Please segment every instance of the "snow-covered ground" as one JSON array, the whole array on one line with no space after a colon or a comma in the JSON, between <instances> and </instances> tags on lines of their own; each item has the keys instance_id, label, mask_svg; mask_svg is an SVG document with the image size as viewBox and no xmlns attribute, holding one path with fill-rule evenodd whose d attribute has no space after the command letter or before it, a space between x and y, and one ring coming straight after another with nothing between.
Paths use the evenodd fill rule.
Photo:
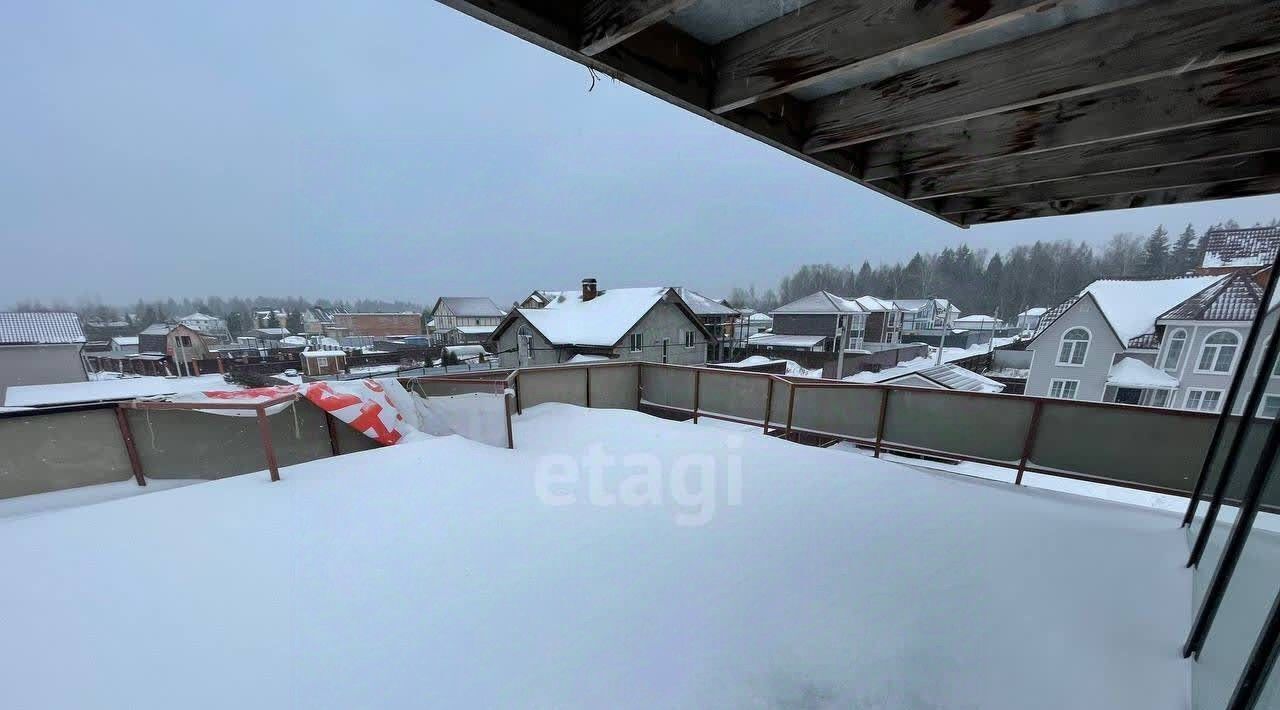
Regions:
<instances>
[{"instance_id":1,"label":"snow-covered ground","mask_svg":"<svg viewBox=\"0 0 1280 710\"><path fill-rule=\"evenodd\" d=\"M633 412L546 404L515 418L515 451L449 436L286 467L278 484L256 474L0 522L1 606L10 610L0 644L0 678L7 707L183 708L368 707L769 707L1167 710L1187 706L1187 664L1179 657L1191 606L1185 542L1175 515L910 469L898 464L711 426L666 421Z\"/></svg>"},{"instance_id":2,"label":"snow-covered ground","mask_svg":"<svg viewBox=\"0 0 1280 710\"><path fill-rule=\"evenodd\" d=\"M133 479L124 481L80 487L12 498L0 499L0 520L44 513L96 504L119 499L154 493L203 482L197 479L147 479L147 486L138 486Z\"/></svg>"}]
</instances>

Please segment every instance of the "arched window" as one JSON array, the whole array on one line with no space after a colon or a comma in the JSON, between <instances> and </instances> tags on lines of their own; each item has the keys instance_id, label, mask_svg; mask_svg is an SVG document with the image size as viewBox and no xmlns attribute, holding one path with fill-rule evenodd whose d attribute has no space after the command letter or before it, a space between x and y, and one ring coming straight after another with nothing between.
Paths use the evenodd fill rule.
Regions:
<instances>
[{"instance_id":1,"label":"arched window","mask_svg":"<svg viewBox=\"0 0 1280 710\"><path fill-rule=\"evenodd\" d=\"M1163 370L1171 373L1177 371L1181 356L1185 348L1187 337L1186 331L1182 329L1178 329L1173 332L1168 341L1161 366Z\"/></svg>"},{"instance_id":2,"label":"arched window","mask_svg":"<svg viewBox=\"0 0 1280 710\"><path fill-rule=\"evenodd\" d=\"M1086 359L1090 336L1089 330L1083 328L1071 328L1063 334L1057 360L1057 365L1076 366L1082 366Z\"/></svg>"},{"instance_id":3,"label":"arched window","mask_svg":"<svg viewBox=\"0 0 1280 710\"><path fill-rule=\"evenodd\" d=\"M525 366L534 363L533 335L531 329L527 326L521 326L517 332L517 343L519 366Z\"/></svg>"},{"instance_id":4,"label":"arched window","mask_svg":"<svg viewBox=\"0 0 1280 710\"><path fill-rule=\"evenodd\" d=\"M1197 372L1224 374L1230 372L1239 348L1239 336L1232 331L1222 330L1211 334L1206 338L1197 363Z\"/></svg>"}]
</instances>

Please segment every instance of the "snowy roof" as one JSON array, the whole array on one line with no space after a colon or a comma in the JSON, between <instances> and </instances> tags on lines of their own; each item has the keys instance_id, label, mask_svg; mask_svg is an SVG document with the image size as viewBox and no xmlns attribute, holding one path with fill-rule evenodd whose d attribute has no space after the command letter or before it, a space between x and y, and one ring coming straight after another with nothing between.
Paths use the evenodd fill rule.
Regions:
<instances>
[{"instance_id":1,"label":"snowy roof","mask_svg":"<svg viewBox=\"0 0 1280 710\"><path fill-rule=\"evenodd\" d=\"M488 354L488 351L482 346L478 344L465 344L467 345L446 346L443 350L459 357L473 357Z\"/></svg>"},{"instance_id":2,"label":"snowy roof","mask_svg":"<svg viewBox=\"0 0 1280 710\"><path fill-rule=\"evenodd\" d=\"M819 291L781 306L773 310L770 314L823 314L860 313L867 312L865 308L855 301L838 296L825 291Z\"/></svg>"},{"instance_id":3,"label":"snowy roof","mask_svg":"<svg viewBox=\"0 0 1280 710\"><path fill-rule=\"evenodd\" d=\"M1085 288L1083 292L1092 295L1119 338L1123 342L1149 331L1153 326L1156 317L1222 278L1221 276L1209 276L1144 281L1110 280L1096 281Z\"/></svg>"},{"instance_id":4,"label":"snowy roof","mask_svg":"<svg viewBox=\"0 0 1280 710\"><path fill-rule=\"evenodd\" d=\"M301 357L308 358L345 357L345 353L340 350L312 350L299 353Z\"/></svg>"},{"instance_id":5,"label":"snowy roof","mask_svg":"<svg viewBox=\"0 0 1280 710\"><path fill-rule=\"evenodd\" d=\"M593 362L607 361L611 358L605 356L580 353L578 353L566 361L566 364L579 364Z\"/></svg>"},{"instance_id":6,"label":"snowy roof","mask_svg":"<svg viewBox=\"0 0 1280 710\"><path fill-rule=\"evenodd\" d=\"M153 323L140 332L140 334L147 335L166 335L176 326L165 323Z\"/></svg>"},{"instance_id":7,"label":"snowy roof","mask_svg":"<svg viewBox=\"0 0 1280 710\"><path fill-rule=\"evenodd\" d=\"M974 314L955 319L954 323L957 325L966 324L974 324L978 323L985 324L998 323L1000 322L995 316Z\"/></svg>"},{"instance_id":8,"label":"snowy roof","mask_svg":"<svg viewBox=\"0 0 1280 710\"><path fill-rule=\"evenodd\" d=\"M210 315L199 312L194 312L178 319L179 321L194 320L221 320L215 316Z\"/></svg>"},{"instance_id":9,"label":"snowy roof","mask_svg":"<svg viewBox=\"0 0 1280 710\"><path fill-rule=\"evenodd\" d=\"M1273 263L1277 250L1280 246L1280 227L1255 227L1242 229L1210 229L1206 234L1206 247L1201 266L1207 268L1234 267L1256 267L1267 266Z\"/></svg>"},{"instance_id":10,"label":"snowy roof","mask_svg":"<svg viewBox=\"0 0 1280 710\"><path fill-rule=\"evenodd\" d=\"M634 325L656 304L665 297L671 289L664 287L641 287L637 288L613 288L599 291L593 299L583 302L580 292L566 294L565 299L555 301L542 308L521 308L515 310L554 345L589 345L611 347L621 340Z\"/></svg>"},{"instance_id":11,"label":"snowy roof","mask_svg":"<svg viewBox=\"0 0 1280 710\"><path fill-rule=\"evenodd\" d=\"M281 344L295 346L303 346L307 345L307 341L305 337L289 335L280 340Z\"/></svg>"},{"instance_id":12,"label":"snowy roof","mask_svg":"<svg viewBox=\"0 0 1280 710\"><path fill-rule=\"evenodd\" d=\"M462 326L457 326L451 329L469 335L486 335L491 333L496 329L497 325L466 325Z\"/></svg>"},{"instance_id":13,"label":"snowy roof","mask_svg":"<svg viewBox=\"0 0 1280 710\"><path fill-rule=\"evenodd\" d=\"M222 375L214 374L194 377L135 377L78 382L35 385L9 386L5 392L4 406L51 406L93 402L126 400L144 397L208 390L226 390L239 388L225 382Z\"/></svg>"},{"instance_id":14,"label":"snowy roof","mask_svg":"<svg viewBox=\"0 0 1280 710\"><path fill-rule=\"evenodd\" d=\"M753 313L746 318L747 321L751 323L772 323L773 319L768 315L764 313Z\"/></svg>"},{"instance_id":15,"label":"snowy roof","mask_svg":"<svg viewBox=\"0 0 1280 710\"><path fill-rule=\"evenodd\" d=\"M1179 386L1179 381L1165 372L1155 368L1136 358L1127 357L1122 359L1111 367L1107 379L1107 384L1121 387L1138 388L1152 388L1171 389Z\"/></svg>"},{"instance_id":16,"label":"snowy roof","mask_svg":"<svg viewBox=\"0 0 1280 710\"><path fill-rule=\"evenodd\" d=\"M768 334L757 334L749 337L748 341L750 345L792 347L813 347L823 342L826 336L794 335Z\"/></svg>"},{"instance_id":17,"label":"snowy roof","mask_svg":"<svg viewBox=\"0 0 1280 710\"><path fill-rule=\"evenodd\" d=\"M292 334L287 328L274 327L276 328L258 328L253 330L252 332L259 333L265 335L276 335L287 336Z\"/></svg>"},{"instance_id":18,"label":"snowy roof","mask_svg":"<svg viewBox=\"0 0 1280 710\"><path fill-rule=\"evenodd\" d=\"M119 346L135 346L139 344L139 338L136 336L117 336L111 338L111 342Z\"/></svg>"},{"instance_id":19,"label":"snowy roof","mask_svg":"<svg viewBox=\"0 0 1280 710\"><path fill-rule=\"evenodd\" d=\"M1159 316L1156 320L1223 321L1249 321L1253 319L1262 296L1262 290L1248 273L1235 272L1212 284Z\"/></svg>"},{"instance_id":20,"label":"snowy roof","mask_svg":"<svg viewBox=\"0 0 1280 710\"><path fill-rule=\"evenodd\" d=\"M69 312L2 312L0 316L0 344L49 344L82 343L86 340L77 314Z\"/></svg>"},{"instance_id":21,"label":"snowy roof","mask_svg":"<svg viewBox=\"0 0 1280 710\"><path fill-rule=\"evenodd\" d=\"M1043 316L1048 310L1048 308L1042 307L1032 307L1018 314L1019 317L1024 316L1030 317Z\"/></svg>"},{"instance_id":22,"label":"snowy roof","mask_svg":"<svg viewBox=\"0 0 1280 710\"><path fill-rule=\"evenodd\" d=\"M903 373L880 381L886 383L890 383L901 378L916 376L923 377L947 389L962 391L987 392L1001 392L1005 386L1001 383L954 364L946 363Z\"/></svg>"},{"instance_id":23,"label":"snowy roof","mask_svg":"<svg viewBox=\"0 0 1280 710\"><path fill-rule=\"evenodd\" d=\"M960 309L946 299L937 298L935 299L895 299L894 302L899 308L909 311L917 311L929 304L932 300L938 308L945 308L952 312L960 313Z\"/></svg>"},{"instance_id":24,"label":"snowy roof","mask_svg":"<svg viewBox=\"0 0 1280 710\"><path fill-rule=\"evenodd\" d=\"M439 302L447 307L453 315L458 316L501 317L506 314L488 297L440 297Z\"/></svg>"},{"instance_id":25,"label":"snowy roof","mask_svg":"<svg viewBox=\"0 0 1280 710\"><path fill-rule=\"evenodd\" d=\"M715 300L701 294L689 288L677 287L676 291L694 313L700 316L734 316L739 313L734 309L727 307Z\"/></svg>"},{"instance_id":26,"label":"snowy roof","mask_svg":"<svg viewBox=\"0 0 1280 710\"><path fill-rule=\"evenodd\" d=\"M904 310L892 300L871 296L861 296L853 299L859 306L868 311L881 311Z\"/></svg>"},{"instance_id":27,"label":"snowy roof","mask_svg":"<svg viewBox=\"0 0 1280 710\"><path fill-rule=\"evenodd\" d=\"M787 360L770 358L760 355L753 355L736 362L731 362L715 363L716 367L737 368L748 368L787 362Z\"/></svg>"}]
</instances>

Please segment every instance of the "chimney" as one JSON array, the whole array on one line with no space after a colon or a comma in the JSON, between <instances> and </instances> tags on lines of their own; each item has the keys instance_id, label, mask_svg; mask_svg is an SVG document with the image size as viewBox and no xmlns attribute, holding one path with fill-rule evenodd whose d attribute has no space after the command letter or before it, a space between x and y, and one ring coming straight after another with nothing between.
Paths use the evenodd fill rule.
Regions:
<instances>
[{"instance_id":1,"label":"chimney","mask_svg":"<svg viewBox=\"0 0 1280 710\"><path fill-rule=\"evenodd\" d=\"M593 299L597 296L597 281L593 278L584 278L582 281L582 301L587 302Z\"/></svg>"}]
</instances>

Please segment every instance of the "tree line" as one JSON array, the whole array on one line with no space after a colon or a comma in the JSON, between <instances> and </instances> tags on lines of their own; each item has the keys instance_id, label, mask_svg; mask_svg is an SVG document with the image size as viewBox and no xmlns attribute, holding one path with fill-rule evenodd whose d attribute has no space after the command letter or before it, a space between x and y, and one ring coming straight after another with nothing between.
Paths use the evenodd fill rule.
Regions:
<instances>
[{"instance_id":1,"label":"tree line","mask_svg":"<svg viewBox=\"0 0 1280 710\"><path fill-rule=\"evenodd\" d=\"M133 334L155 323L170 321L198 312L222 318L233 336L260 327L277 327L276 323L261 322L254 313L267 310L282 311L286 314L286 328L295 333L303 331L302 312L313 307L352 312L395 312L414 311L426 314L423 304L408 301L371 299L338 300L295 297L228 297L211 296L206 298L139 300L129 306L105 304L95 299L82 299L73 303L58 301L47 303L37 300L18 301L13 310L29 312L54 311L69 311L77 313L85 324L88 320L125 323L123 330Z\"/></svg>"},{"instance_id":2,"label":"tree line","mask_svg":"<svg viewBox=\"0 0 1280 710\"><path fill-rule=\"evenodd\" d=\"M962 244L934 253L915 253L907 263L881 264L874 267L865 259L860 267L819 264L804 265L782 279L778 287L759 294L754 287L733 289L728 299L731 305L767 311L822 289L846 297L869 295L892 299L939 297L950 299L966 314L990 314L1009 319L1029 307L1053 307L1099 279L1167 278L1185 274L1200 264L1207 235L1189 224L1174 237L1162 224L1145 236L1132 233L1117 233L1098 248L1084 241L1057 240L1018 245L1000 254ZM1234 219L1208 228L1239 229ZM1272 220L1270 226L1280 225L1280 220Z\"/></svg>"}]
</instances>

